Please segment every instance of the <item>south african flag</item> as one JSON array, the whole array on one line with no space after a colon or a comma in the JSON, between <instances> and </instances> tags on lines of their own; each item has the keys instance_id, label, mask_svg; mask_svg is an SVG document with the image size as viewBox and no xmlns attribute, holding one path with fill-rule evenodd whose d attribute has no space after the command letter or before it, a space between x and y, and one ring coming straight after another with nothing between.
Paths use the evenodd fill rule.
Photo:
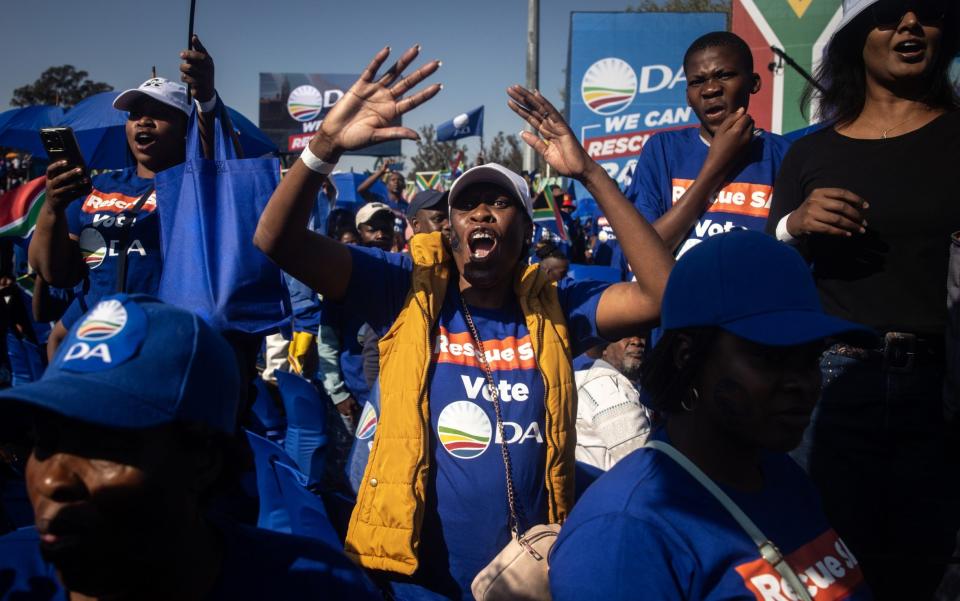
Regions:
<instances>
[{"instance_id":1,"label":"south african flag","mask_svg":"<svg viewBox=\"0 0 960 601\"><path fill-rule=\"evenodd\" d=\"M442 191L442 182L443 182L440 171L432 171L430 172L417 172L415 175L415 179L418 190L421 191L431 189Z\"/></svg>"},{"instance_id":2,"label":"south african flag","mask_svg":"<svg viewBox=\"0 0 960 601\"><path fill-rule=\"evenodd\" d=\"M569 234L563 221L559 207L556 200L553 195L552 188L555 184L559 185L559 182L555 182L554 178L543 178L536 187L540 189L548 206L534 209L534 223L546 223L555 225L557 233L562 240L569 240Z\"/></svg>"},{"instance_id":3,"label":"south african flag","mask_svg":"<svg viewBox=\"0 0 960 601\"><path fill-rule=\"evenodd\" d=\"M40 210L46 199L45 189L46 179L44 175L12 189L0 196L0 237L8 237L27 238L33 233Z\"/></svg>"}]
</instances>

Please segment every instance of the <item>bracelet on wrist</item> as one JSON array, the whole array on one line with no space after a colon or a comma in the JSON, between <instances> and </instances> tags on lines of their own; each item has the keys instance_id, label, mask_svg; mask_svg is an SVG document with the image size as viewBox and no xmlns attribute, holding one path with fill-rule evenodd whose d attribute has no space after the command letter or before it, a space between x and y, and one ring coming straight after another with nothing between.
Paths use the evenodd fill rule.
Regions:
<instances>
[{"instance_id":1,"label":"bracelet on wrist","mask_svg":"<svg viewBox=\"0 0 960 601\"><path fill-rule=\"evenodd\" d=\"M300 159L308 169L322 175L329 175L335 168L338 162L326 162L314 154L308 146L306 146L300 156Z\"/></svg>"}]
</instances>

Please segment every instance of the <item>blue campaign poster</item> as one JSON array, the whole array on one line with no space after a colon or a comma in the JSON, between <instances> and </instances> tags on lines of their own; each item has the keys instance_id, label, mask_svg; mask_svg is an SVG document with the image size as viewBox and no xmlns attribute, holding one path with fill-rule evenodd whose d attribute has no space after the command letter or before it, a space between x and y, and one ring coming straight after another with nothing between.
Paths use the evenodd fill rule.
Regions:
<instances>
[{"instance_id":1,"label":"blue campaign poster","mask_svg":"<svg viewBox=\"0 0 960 601\"><path fill-rule=\"evenodd\" d=\"M722 13L648 13L572 12L571 17L567 90L569 123L592 158L599 162L623 188L627 186L642 145L656 131L686 127L697 124L696 118L686 101L686 82L682 67L683 56L690 43L704 33L726 29L726 15ZM578 182L576 192L578 199L589 195Z\"/></svg>"}]
</instances>

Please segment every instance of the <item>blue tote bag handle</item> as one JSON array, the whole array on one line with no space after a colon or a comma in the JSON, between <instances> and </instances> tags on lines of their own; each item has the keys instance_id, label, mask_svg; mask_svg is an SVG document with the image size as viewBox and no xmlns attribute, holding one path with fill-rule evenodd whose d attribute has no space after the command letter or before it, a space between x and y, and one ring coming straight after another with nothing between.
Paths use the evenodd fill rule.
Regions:
<instances>
[{"instance_id":1,"label":"blue tote bag handle","mask_svg":"<svg viewBox=\"0 0 960 601\"><path fill-rule=\"evenodd\" d=\"M186 162L157 174L155 180L160 221L163 268L158 295L164 301L196 312L216 329L261 335L274 332L290 318L289 296L280 270L253 246L252 239L259 217L279 182L280 166L277 158L240 159L223 118L227 111L219 99L214 124L214 159L203 159L196 111L190 116L186 141Z\"/></svg>"},{"instance_id":2,"label":"blue tote bag handle","mask_svg":"<svg viewBox=\"0 0 960 601\"><path fill-rule=\"evenodd\" d=\"M213 160L222 161L240 159L234 139L231 133L232 127L229 122L229 115L224 105L218 96L215 113L213 138L214 144L214 153ZM205 158L203 155L198 122L198 112L195 107L188 120L185 160L201 160Z\"/></svg>"}]
</instances>

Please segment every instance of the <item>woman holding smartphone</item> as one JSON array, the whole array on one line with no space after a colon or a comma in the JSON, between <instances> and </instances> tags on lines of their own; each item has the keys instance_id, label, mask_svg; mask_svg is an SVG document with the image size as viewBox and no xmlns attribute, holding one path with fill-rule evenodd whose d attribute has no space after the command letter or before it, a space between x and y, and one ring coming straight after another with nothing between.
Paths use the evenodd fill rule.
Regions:
<instances>
[{"instance_id":1,"label":"woman holding smartphone","mask_svg":"<svg viewBox=\"0 0 960 601\"><path fill-rule=\"evenodd\" d=\"M52 353L71 324L101 297L118 291L118 262L123 253L127 258L125 289L130 292L155 293L159 283L161 264L159 232L153 177L158 172L183 162L188 119L191 109L184 84L160 78L151 78L135 89L124 91L114 102L115 109L129 112L126 128L127 142L136 166L91 177L82 167L63 160L52 162L47 168L46 201L40 212L29 250L29 261L44 281L56 287L72 289L82 282L84 290L67 310L51 336L48 352ZM218 102L214 86L214 67L212 59L195 35L192 46L196 49L181 52L181 79L193 87L193 96L200 108L200 125L205 154L209 154L214 110Z\"/></svg>"}]
</instances>

